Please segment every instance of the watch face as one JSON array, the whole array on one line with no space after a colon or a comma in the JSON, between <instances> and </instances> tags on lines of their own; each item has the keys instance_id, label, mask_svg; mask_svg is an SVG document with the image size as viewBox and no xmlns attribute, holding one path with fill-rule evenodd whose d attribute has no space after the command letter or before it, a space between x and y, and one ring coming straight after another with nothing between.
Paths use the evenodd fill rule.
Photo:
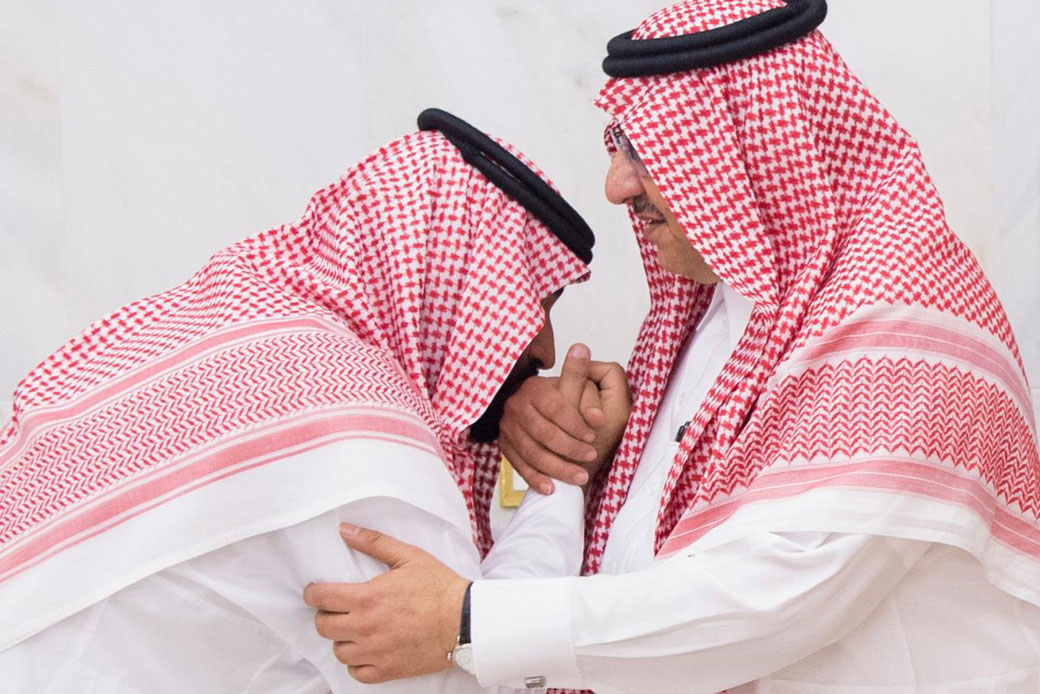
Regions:
<instances>
[{"instance_id":1,"label":"watch face","mask_svg":"<svg viewBox=\"0 0 1040 694\"><path fill-rule=\"evenodd\" d=\"M468 673L475 674L473 654L471 644L460 644L453 649L452 656L452 662L458 667Z\"/></svg>"}]
</instances>

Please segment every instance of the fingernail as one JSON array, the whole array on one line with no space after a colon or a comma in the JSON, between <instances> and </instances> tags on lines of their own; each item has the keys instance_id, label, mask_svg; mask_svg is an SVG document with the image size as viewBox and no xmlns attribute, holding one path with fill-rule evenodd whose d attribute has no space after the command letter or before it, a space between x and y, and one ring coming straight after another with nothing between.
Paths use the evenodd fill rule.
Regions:
<instances>
[{"instance_id":1,"label":"fingernail","mask_svg":"<svg viewBox=\"0 0 1040 694\"><path fill-rule=\"evenodd\" d=\"M599 408L592 408L588 411L591 416L601 417L605 416L603 410Z\"/></svg>"},{"instance_id":2,"label":"fingernail","mask_svg":"<svg viewBox=\"0 0 1040 694\"><path fill-rule=\"evenodd\" d=\"M553 492L553 487L551 483L546 482L539 487L542 494L547 495L551 495Z\"/></svg>"},{"instance_id":3,"label":"fingernail","mask_svg":"<svg viewBox=\"0 0 1040 694\"><path fill-rule=\"evenodd\" d=\"M588 452L584 455L584 460L591 462L595 460L597 456L597 454L595 450Z\"/></svg>"},{"instance_id":4,"label":"fingernail","mask_svg":"<svg viewBox=\"0 0 1040 694\"><path fill-rule=\"evenodd\" d=\"M581 486L587 483L589 478L588 474L585 472L581 472L574 476L574 483L579 486Z\"/></svg>"},{"instance_id":5,"label":"fingernail","mask_svg":"<svg viewBox=\"0 0 1040 694\"><path fill-rule=\"evenodd\" d=\"M588 347L580 343L572 345L569 351L570 355L575 358L587 358L591 357Z\"/></svg>"},{"instance_id":6,"label":"fingernail","mask_svg":"<svg viewBox=\"0 0 1040 694\"><path fill-rule=\"evenodd\" d=\"M359 533L361 529L359 527L349 523L340 523L340 531L341 535L348 536L355 536Z\"/></svg>"},{"instance_id":7,"label":"fingernail","mask_svg":"<svg viewBox=\"0 0 1040 694\"><path fill-rule=\"evenodd\" d=\"M583 437L584 441L588 443L592 443L595 439L595 434L591 432L586 434Z\"/></svg>"}]
</instances>

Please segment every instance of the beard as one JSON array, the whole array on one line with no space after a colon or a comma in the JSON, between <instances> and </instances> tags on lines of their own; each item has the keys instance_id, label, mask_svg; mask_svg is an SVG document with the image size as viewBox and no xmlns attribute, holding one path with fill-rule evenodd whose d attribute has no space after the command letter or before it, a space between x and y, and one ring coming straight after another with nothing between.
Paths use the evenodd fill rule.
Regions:
<instances>
[{"instance_id":1,"label":"beard","mask_svg":"<svg viewBox=\"0 0 1040 694\"><path fill-rule=\"evenodd\" d=\"M522 365L518 363L509 374L485 411L470 427L468 436L471 442L481 444L487 444L492 443L498 439L500 432L499 425L504 412L505 403L519 388L528 378L538 375L539 371L533 363L529 362Z\"/></svg>"}]
</instances>

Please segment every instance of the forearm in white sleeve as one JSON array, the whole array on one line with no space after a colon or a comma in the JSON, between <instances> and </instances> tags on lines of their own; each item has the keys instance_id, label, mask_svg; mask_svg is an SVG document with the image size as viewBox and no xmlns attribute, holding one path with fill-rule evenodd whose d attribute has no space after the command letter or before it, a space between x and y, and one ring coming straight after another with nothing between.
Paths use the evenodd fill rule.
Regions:
<instances>
[{"instance_id":1,"label":"forearm in white sleeve","mask_svg":"<svg viewBox=\"0 0 1040 694\"><path fill-rule=\"evenodd\" d=\"M242 540L179 565L175 569L185 578L221 595L224 599L254 616L299 655L320 670L332 692L344 694L366 688L351 678L346 668L333 657L332 644L318 635L314 627L314 612L302 601L303 588L310 582L361 582L387 571L385 565L347 547L339 536L338 524L343 521L374 529L425 549L462 576L480 579L482 566L467 523L465 528L385 492L373 497L358 499L297 524ZM556 493L547 497L530 492L484 564L494 577L576 574L582 553L582 495L580 489L558 483ZM485 692L469 674L455 670L439 674L382 686L382 690L414 693L424 691ZM432 477L440 469L425 467L411 451L386 446L380 451L384 457L399 451L398 467L408 466L406 475L426 474L429 495L435 494ZM452 495L458 492L438 484L439 494ZM461 496L457 501L461 517L465 518Z\"/></svg>"},{"instance_id":2,"label":"forearm in white sleeve","mask_svg":"<svg viewBox=\"0 0 1040 694\"><path fill-rule=\"evenodd\" d=\"M868 535L795 532L758 534L687 556L676 556L638 572L615 576L604 575L582 578L476 581L472 594L472 639L478 678L484 686L501 684L518 687L525 677L545 676L549 687L591 688L598 692L710 693L760 678L823 648L848 632L868 615L928 547L927 543Z\"/></svg>"},{"instance_id":3,"label":"forearm in white sleeve","mask_svg":"<svg viewBox=\"0 0 1040 694\"><path fill-rule=\"evenodd\" d=\"M546 496L532 490L526 492L521 504L481 565L481 572L484 578L554 577L575 575L579 572L583 556L584 536L584 498L582 488L557 481L554 494Z\"/></svg>"},{"instance_id":4,"label":"forearm in white sleeve","mask_svg":"<svg viewBox=\"0 0 1040 694\"><path fill-rule=\"evenodd\" d=\"M179 574L220 594L227 602L245 610L285 642L289 649L318 669L332 692L339 694L367 691L367 687L350 678L347 668L335 659L331 642L319 636L314 627L314 610L303 603L302 591L309 582L362 582L386 571L386 565L348 548L339 536L338 524L345 521L377 530L427 550L462 576L479 577L479 556L468 531L400 500L388 497L375 497L356 500L303 522L244 540L177 566ZM470 675L456 671L383 686L383 691L400 693L434 691L483 692Z\"/></svg>"}]
</instances>

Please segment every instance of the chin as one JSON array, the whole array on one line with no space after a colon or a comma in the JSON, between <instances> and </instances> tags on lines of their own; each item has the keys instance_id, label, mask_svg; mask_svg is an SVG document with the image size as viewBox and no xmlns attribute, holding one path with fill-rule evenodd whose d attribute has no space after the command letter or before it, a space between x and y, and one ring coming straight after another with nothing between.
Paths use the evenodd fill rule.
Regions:
<instances>
[{"instance_id":1,"label":"chin","mask_svg":"<svg viewBox=\"0 0 1040 694\"><path fill-rule=\"evenodd\" d=\"M658 247L657 256L658 263L662 269L670 273L686 277L690 277L688 270L682 267L682 263L676 261L676 259L665 249Z\"/></svg>"},{"instance_id":2,"label":"chin","mask_svg":"<svg viewBox=\"0 0 1040 694\"><path fill-rule=\"evenodd\" d=\"M720 280L710 269L702 265L691 266L691 264L678 261L670 256L659 252L658 257L659 265L667 272L691 279L700 284L705 285L716 285Z\"/></svg>"}]
</instances>

